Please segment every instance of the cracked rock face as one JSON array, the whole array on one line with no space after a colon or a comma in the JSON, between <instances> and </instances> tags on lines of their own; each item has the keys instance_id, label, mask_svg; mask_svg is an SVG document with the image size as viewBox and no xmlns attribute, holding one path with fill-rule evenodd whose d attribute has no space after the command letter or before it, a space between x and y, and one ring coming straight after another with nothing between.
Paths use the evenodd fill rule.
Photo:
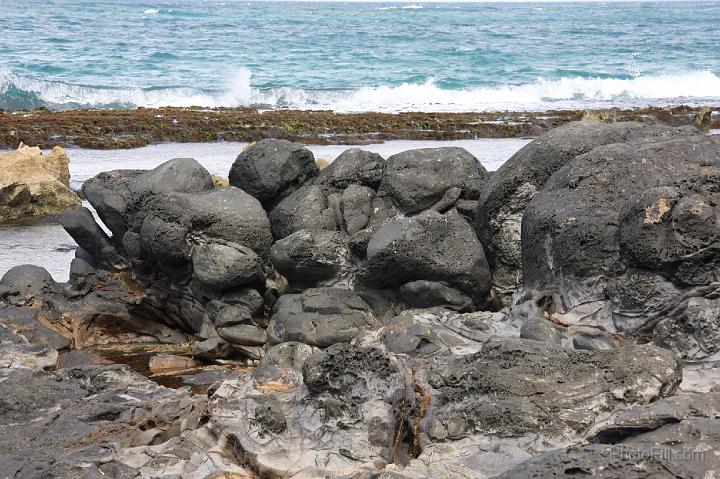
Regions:
<instances>
[{"instance_id":1,"label":"cracked rock face","mask_svg":"<svg viewBox=\"0 0 720 479\"><path fill-rule=\"evenodd\" d=\"M216 474L235 474L239 477L251 477L250 473L229 460L228 452L216 445L211 433L202 426L206 412L206 400L185 390L178 391L158 386L124 366L80 367L47 372L25 368L6 370L0 373L3 394L0 400L0 425L4 433L0 439L0 476L30 478L51 477L112 477L116 478L153 477L179 477L201 478Z\"/></svg>"},{"instance_id":2,"label":"cracked rock face","mask_svg":"<svg viewBox=\"0 0 720 479\"><path fill-rule=\"evenodd\" d=\"M378 323L370 308L361 297L352 292L335 288L315 288L306 290L300 294L287 294L280 297L275 305L268 331L273 344L290 341L299 341L313 346L326 347L336 343L348 342L365 330L375 327Z\"/></svg>"},{"instance_id":3,"label":"cracked rock face","mask_svg":"<svg viewBox=\"0 0 720 479\"><path fill-rule=\"evenodd\" d=\"M407 379L398 362L380 350L339 344L317 353L309 346L298 343L284 343L271 349L250 377L245 381L223 383L211 399L212 422L215 427L232 437L241 460L251 463L262 477L335 477L375 471L394 460L397 430L402 420L401 412L404 403L410 400Z\"/></svg>"},{"instance_id":4,"label":"cracked rock face","mask_svg":"<svg viewBox=\"0 0 720 479\"><path fill-rule=\"evenodd\" d=\"M552 343L515 339L507 339L487 342L480 352L470 356L438 362L427 372L427 382L438 395L426 425L427 435L433 441L455 439L475 433L505 437L522 435L538 431L550 437L563 436L578 432L592 424L597 415L625 404L648 403L673 392L681 380L680 365L671 352L652 346L630 346L613 351L571 351Z\"/></svg>"},{"instance_id":5,"label":"cracked rock face","mask_svg":"<svg viewBox=\"0 0 720 479\"><path fill-rule=\"evenodd\" d=\"M24 218L58 214L68 208L80 207L80 198L69 188L69 158L61 147L54 147L49 155L44 156L40 148L22 145L16 150L0 155L0 224Z\"/></svg>"}]
</instances>

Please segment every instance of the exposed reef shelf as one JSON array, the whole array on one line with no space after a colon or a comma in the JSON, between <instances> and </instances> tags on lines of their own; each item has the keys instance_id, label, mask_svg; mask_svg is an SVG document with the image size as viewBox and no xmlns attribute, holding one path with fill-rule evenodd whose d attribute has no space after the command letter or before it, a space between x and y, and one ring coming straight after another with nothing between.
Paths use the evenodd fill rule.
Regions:
<instances>
[{"instance_id":1,"label":"exposed reef shelf","mask_svg":"<svg viewBox=\"0 0 720 479\"><path fill-rule=\"evenodd\" d=\"M675 126L693 124L709 129L720 127L720 108L679 106L675 107L652 107L635 109L577 110L533 112L425 113L362 113L342 114L331 111L289 110L262 110L242 108L205 109L201 108L143 108L123 110L81 110L59 111L41 110L0 113L0 148L16 148L20 141L45 148L55 145L103 149L133 148L161 142L199 142L232 141L250 142L265 138L276 138L312 144L361 144L386 140L437 140L491 138L513 138L533 136L571 121L590 119L609 121L630 121L659 122Z\"/></svg>"}]
</instances>

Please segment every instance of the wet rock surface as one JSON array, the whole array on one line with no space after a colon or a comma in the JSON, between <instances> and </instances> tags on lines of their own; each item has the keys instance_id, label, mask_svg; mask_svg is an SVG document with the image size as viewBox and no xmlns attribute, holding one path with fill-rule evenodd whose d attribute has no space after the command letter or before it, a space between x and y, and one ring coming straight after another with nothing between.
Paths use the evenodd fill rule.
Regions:
<instances>
[{"instance_id":1,"label":"wet rock surface","mask_svg":"<svg viewBox=\"0 0 720 479\"><path fill-rule=\"evenodd\" d=\"M84 209L67 210L62 223L79 245L68 282L60 285L42 268L27 265L5 272L0 282L0 429L0 477L208 477L443 479L490 477L713 477L718 474L720 354L719 212L720 142L688 129L630 123L602 124L582 122L554 130L527 146L495 174L487 174L471 154L457 148L409 151L388 159L351 148L322 170L303 146L273 139L256 143L238 156L224 188L192 159L174 159L151 171L122 170L102 173L82 187L110 234Z\"/></svg>"}]
</instances>

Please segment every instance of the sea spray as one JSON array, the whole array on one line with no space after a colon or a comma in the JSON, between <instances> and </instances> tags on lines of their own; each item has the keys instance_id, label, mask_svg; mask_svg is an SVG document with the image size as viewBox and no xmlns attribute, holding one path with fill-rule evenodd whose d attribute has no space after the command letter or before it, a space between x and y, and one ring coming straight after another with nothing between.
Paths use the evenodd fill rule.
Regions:
<instances>
[{"instance_id":1,"label":"sea spray","mask_svg":"<svg viewBox=\"0 0 720 479\"><path fill-rule=\"evenodd\" d=\"M257 107L334 110L340 112L364 112L439 111L450 112L473 111L606 108L615 105L624 107L684 104L698 105L720 103L720 77L706 70L674 75L644 76L624 79L567 77L556 79L541 79L527 84L456 89L441 88L432 78L420 84L406 83L396 86L382 86L343 90L312 90L289 87L259 88L251 86L252 73L243 67L234 72L220 89L200 89L184 86L142 88L136 87L119 88L82 86L25 77L6 70L0 72L0 108L14 110L42 107L54 109L82 108L185 107Z\"/></svg>"}]
</instances>

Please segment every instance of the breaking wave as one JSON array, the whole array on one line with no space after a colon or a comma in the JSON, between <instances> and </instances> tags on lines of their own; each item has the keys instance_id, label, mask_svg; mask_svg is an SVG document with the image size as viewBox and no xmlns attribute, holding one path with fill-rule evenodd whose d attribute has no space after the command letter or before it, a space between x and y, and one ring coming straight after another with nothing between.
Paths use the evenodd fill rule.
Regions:
<instances>
[{"instance_id":1,"label":"breaking wave","mask_svg":"<svg viewBox=\"0 0 720 479\"><path fill-rule=\"evenodd\" d=\"M266 108L325 109L342 112L465 111L572 109L615 106L625 107L657 105L720 103L720 77L709 71L700 71L681 74L639 77L626 79L569 77L554 79L540 79L528 84L480 87L465 89L443 89L432 80L419 84L408 83L395 86L364 87L353 90L307 90L289 87L260 89L251 86L251 71L241 69L220 89L200 89L188 86L153 87L148 88L134 87L121 88L70 84L27 77L5 70L0 72L0 108L7 110L22 110L42 107L52 109L93 108L97 109L171 106L182 107L231 107L248 106Z\"/></svg>"}]
</instances>

